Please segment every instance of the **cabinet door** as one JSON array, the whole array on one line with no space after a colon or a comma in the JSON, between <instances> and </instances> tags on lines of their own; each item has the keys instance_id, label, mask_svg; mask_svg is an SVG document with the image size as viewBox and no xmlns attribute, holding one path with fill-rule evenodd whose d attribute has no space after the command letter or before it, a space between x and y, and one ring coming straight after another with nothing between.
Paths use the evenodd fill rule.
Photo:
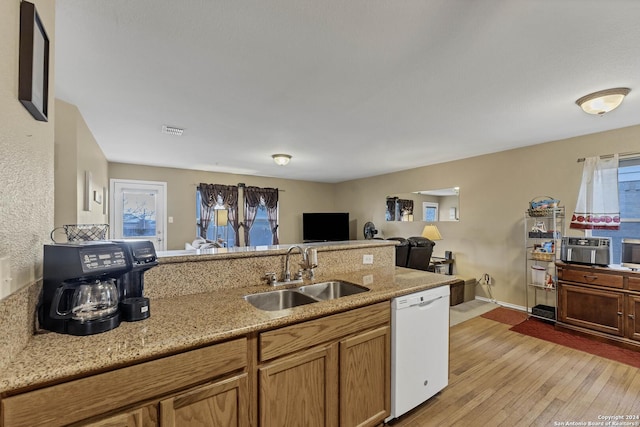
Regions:
<instances>
[{"instance_id":1,"label":"cabinet door","mask_svg":"<svg viewBox=\"0 0 640 427\"><path fill-rule=\"evenodd\" d=\"M348 427L353 426L371 426L376 425L383 421L390 413L390 329L387 325L369 332L344 339L340 343L340 426Z\"/></svg>"},{"instance_id":2,"label":"cabinet door","mask_svg":"<svg viewBox=\"0 0 640 427\"><path fill-rule=\"evenodd\" d=\"M149 405L144 407L131 410L97 421L88 423L81 423L79 424L85 427L154 427L158 426L157 419L157 405Z\"/></svg>"},{"instance_id":3,"label":"cabinet door","mask_svg":"<svg viewBox=\"0 0 640 427\"><path fill-rule=\"evenodd\" d=\"M624 333L623 311L624 294L613 291L602 290L570 285L560 282L560 321L566 323L623 337Z\"/></svg>"},{"instance_id":4,"label":"cabinet door","mask_svg":"<svg viewBox=\"0 0 640 427\"><path fill-rule=\"evenodd\" d=\"M270 363L259 369L259 401L260 427L314 427L337 426L338 420L337 404L338 398L337 344L314 349L303 353Z\"/></svg>"},{"instance_id":5,"label":"cabinet door","mask_svg":"<svg viewBox=\"0 0 640 427\"><path fill-rule=\"evenodd\" d=\"M243 374L231 378L197 388L171 398L160 401L161 427L218 426L222 427L233 426L249 426L247 374Z\"/></svg>"},{"instance_id":6,"label":"cabinet door","mask_svg":"<svg viewBox=\"0 0 640 427\"><path fill-rule=\"evenodd\" d=\"M628 330L627 336L631 339L640 341L640 296L632 295L627 295L627 332Z\"/></svg>"}]
</instances>

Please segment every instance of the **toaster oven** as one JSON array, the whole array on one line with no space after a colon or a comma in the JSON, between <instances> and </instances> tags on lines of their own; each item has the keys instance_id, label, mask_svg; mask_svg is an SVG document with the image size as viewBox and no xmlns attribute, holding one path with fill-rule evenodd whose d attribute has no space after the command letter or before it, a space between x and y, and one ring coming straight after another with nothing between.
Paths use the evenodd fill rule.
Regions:
<instances>
[{"instance_id":1,"label":"toaster oven","mask_svg":"<svg viewBox=\"0 0 640 427\"><path fill-rule=\"evenodd\" d=\"M561 249L561 259L563 262L606 266L611 263L611 238L607 237L563 237Z\"/></svg>"}]
</instances>

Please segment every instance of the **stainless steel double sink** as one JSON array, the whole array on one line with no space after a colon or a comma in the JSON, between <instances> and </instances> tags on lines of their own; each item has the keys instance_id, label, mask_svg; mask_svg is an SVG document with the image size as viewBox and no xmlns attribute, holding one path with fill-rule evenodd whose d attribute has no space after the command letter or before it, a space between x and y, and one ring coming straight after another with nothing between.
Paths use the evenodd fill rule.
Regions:
<instances>
[{"instance_id":1,"label":"stainless steel double sink","mask_svg":"<svg viewBox=\"0 0 640 427\"><path fill-rule=\"evenodd\" d=\"M370 289L347 282L337 280L318 283L304 286L297 288L276 290L254 294L244 295L244 299L258 309L266 311L274 311L286 309L322 301L330 300L350 295L366 292Z\"/></svg>"}]
</instances>

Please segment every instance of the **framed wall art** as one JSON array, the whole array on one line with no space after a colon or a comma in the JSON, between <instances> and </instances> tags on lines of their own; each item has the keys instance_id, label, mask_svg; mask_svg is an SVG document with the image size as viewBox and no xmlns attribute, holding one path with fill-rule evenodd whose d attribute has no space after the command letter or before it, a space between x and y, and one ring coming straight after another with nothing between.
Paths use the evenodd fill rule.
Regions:
<instances>
[{"instance_id":1,"label":"framed wall art","mask_svg":"<svg viewBox=\"0 0 640 427\"><path fill-rule=\"evenodd\" d=\"M36 120L48 122L49 57L49 39L34 4L23 0L20 6L20 33L19 56L19 82L18 97L20 101Z\"/></svg>"}]
</instances>

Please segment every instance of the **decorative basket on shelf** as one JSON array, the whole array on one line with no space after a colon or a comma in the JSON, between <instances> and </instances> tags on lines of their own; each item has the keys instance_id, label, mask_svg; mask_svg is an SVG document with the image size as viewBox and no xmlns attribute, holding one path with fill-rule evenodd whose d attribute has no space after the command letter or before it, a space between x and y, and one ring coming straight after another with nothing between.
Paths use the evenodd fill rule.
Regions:
<instances>
[{"instance_id":1,"label":"decorative basket on shelf","mask_svg":"<svg viewBox=\"0 0 640 427\"><path fill-rule=\"evenodd\" d=\"M529 204L528 212L529 216L536 217L549 216L553 214L554 210L558 208L560 201L549 196L538 196L531 200Z\"/></svg>"},{"instance_id":2,"label":"decorative basket on shelf","mask_svg":"<svg viewBox=\"0 0 640 427\"><path fill-rule=\"evenodd\" d=\"M532 259L538 261L545 261L549 262L554 260L555 258L555 252L540 252L532 251L531 254Z\"/></svg>"},{"instance_id":3,"label":"decorative basket on shelf","mask_svg":"<svg viewBox=\"0 0 640 427\"><path fill-rule=\"evenodd\" d=\"M51 240L55 243L61 243L54 239L54 233L58 230L64 230L68 242L70 242L104 240L107 236L109 225L107 224L68 224L53 229L50 234Z\"/></svg>"}]
</instances>

